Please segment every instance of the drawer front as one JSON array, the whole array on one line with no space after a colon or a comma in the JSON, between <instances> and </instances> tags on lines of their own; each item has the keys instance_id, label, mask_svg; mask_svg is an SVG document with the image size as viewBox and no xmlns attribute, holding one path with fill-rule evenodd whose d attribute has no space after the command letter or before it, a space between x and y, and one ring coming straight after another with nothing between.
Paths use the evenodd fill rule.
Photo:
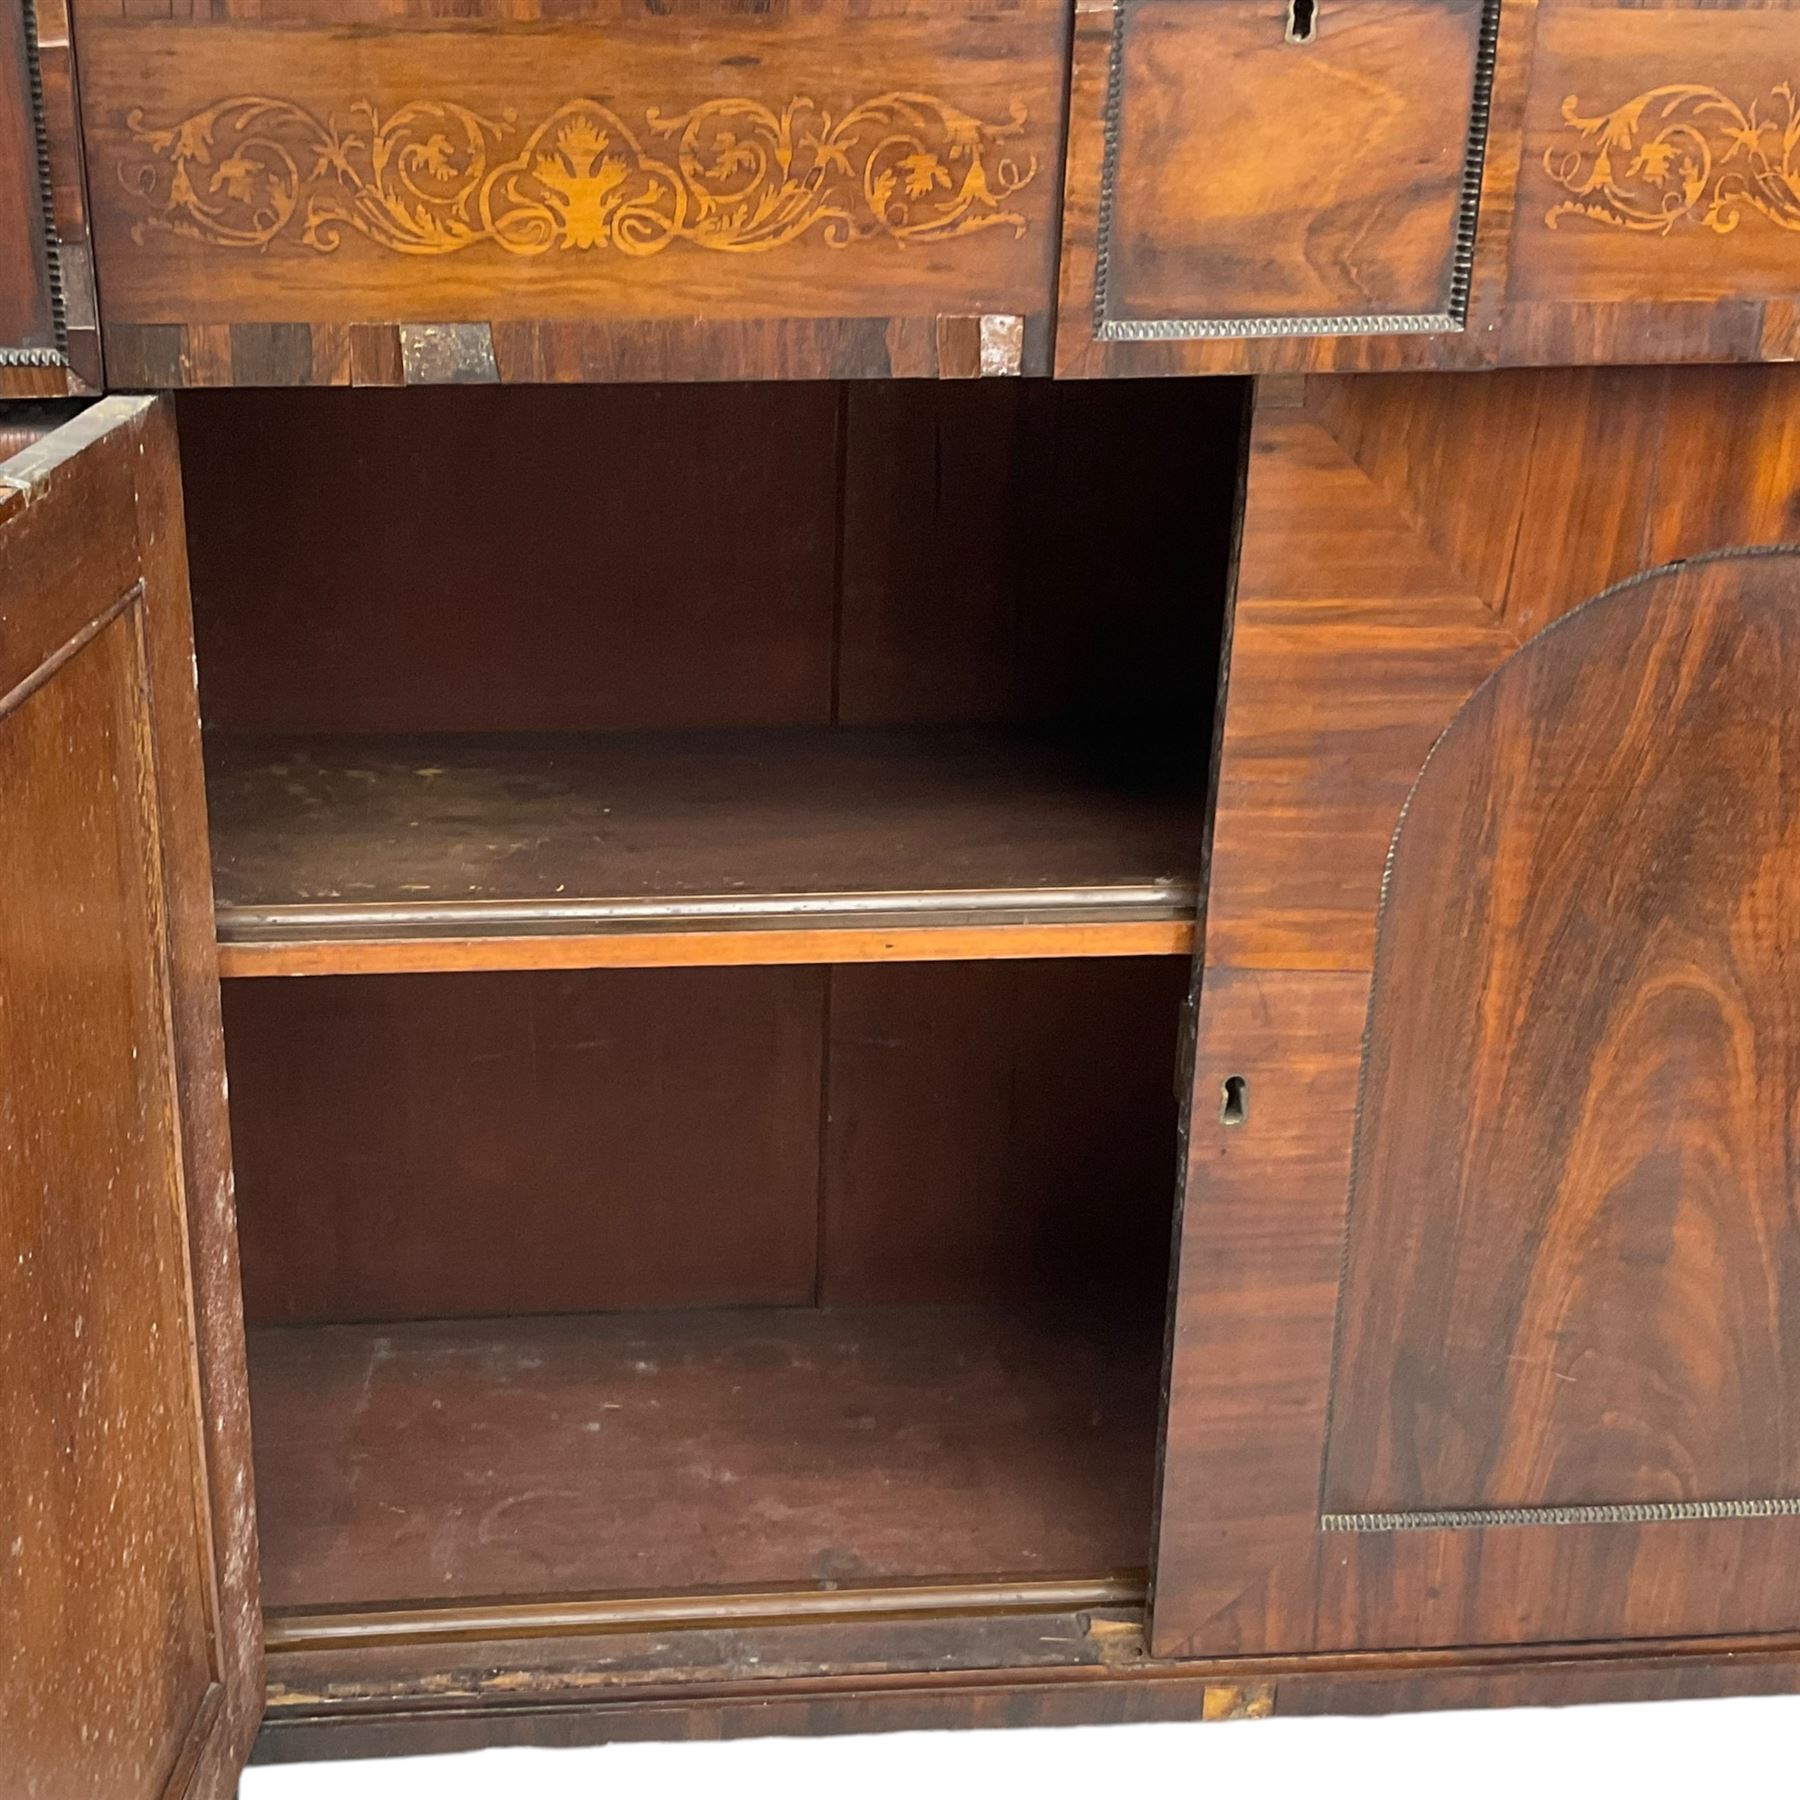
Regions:
<instances>
[{"instance_id":1,"label":"drawer front","mask_svg":"<svg viewBox=\"0 0 1800 1800\"><path fill-rule=\"evenodd\" d=\"M1510 311L1536 323L1545 360L1581 356L1597 317L1613 327L1602 353L1663 355L1694 345L1697 353L1786 359L1800 353L1794 302L1800 298L1800 8L1785 5L1732 9L1690 4L1624 7L1546 0L1538 7L1506 291Z\"/></svg>"},{"instance_id":2,"label":"drawer front","mask_svg":"<svg viewBox=\"0 0 1800 1800\"><path fill-rule=\"evenodd\" d=\"M1015 372L1047 363L1065 58L1057 7L1045 0L982 8L925 0L879 13L842 3L784 16L611 4L553 23L477 20L452 26L346 14L341 0L259 8L261 22L139 23L92 9L81 14L82 91L107 339L119 379L170 383Z\"/></svg>"},{"instance_id":3,"label":"drawer front","mask_svg":"<svg viewBox=\"0 0 1800 1800\"><path fill-rule=\"evenodd\" d=\"M1076 54L1063 300L1069 357L1096 344L1172 344L1251 339L1435 335L1458 330L1466 313L1496 8L1465 0L1116 0L1111 11L1084 16Z\"/></svg>"}]
</instances>

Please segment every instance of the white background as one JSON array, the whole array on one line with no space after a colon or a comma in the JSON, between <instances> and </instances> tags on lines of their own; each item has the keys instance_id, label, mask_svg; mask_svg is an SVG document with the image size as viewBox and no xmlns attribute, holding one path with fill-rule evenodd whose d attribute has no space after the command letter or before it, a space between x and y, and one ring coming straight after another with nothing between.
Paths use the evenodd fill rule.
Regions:
<instances>
[{"instance_id":1,"label":"white background","mask_svg":"<svg viewBox=\"0 0 1800 1800\"><path fill-rule=\"evenodd\" d=\"M1021 1731L899 1734L879 1737L620 1746L584 1751L489 1750L455 1757L257 1768L246 1773L241 1800L590 1800L595 1796L708 1796L712 1800L1036 1800L1409 1800L1727 1800L1789 1800L1800 1795L1800 1697L1596 1707L1427 1714L1370 1719L1307 1719Z\"/></svg>"}]
</instances>

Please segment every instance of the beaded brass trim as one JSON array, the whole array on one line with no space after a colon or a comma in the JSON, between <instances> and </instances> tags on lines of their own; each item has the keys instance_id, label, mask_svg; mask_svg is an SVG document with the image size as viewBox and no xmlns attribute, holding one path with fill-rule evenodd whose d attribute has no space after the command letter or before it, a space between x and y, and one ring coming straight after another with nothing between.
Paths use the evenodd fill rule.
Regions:
<instances>
[{"instance_id":1,"label":"beaded brass trim","mask_svg":"<svg viewBox=\"0 0 1800 1800\"><path fill-rule=\"evenodd\" d=\"M1480 1509L1438 1509L1403 1512L1324 1513L1319 1524L1323 1531L1357 1533L1559 1525L1639 1524L1800 1517L1800 1497L1688 1502L1631 1503Z\"/></svg>"}]
</instances>

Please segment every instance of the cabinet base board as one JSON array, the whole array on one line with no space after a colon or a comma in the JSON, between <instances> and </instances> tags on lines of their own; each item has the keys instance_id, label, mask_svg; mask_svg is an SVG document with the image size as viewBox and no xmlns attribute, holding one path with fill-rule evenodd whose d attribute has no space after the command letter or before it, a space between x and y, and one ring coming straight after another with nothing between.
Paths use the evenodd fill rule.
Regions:
<instances>
[{"instance_id":1,"label":"cabinet base board","mask_svg":"<svg viewBox=\"0 0 1800 1800\"><path fill-rule=\"evenodd\" d=\"M790 1623L745 1633L683 1627L660 1636L691 1659L683 1669L647 1669L626 1637L561 1639L553 1657L523 1640L466 1644L460 1658L441 1647L379 1653L271 1651L269 1708L253 1760L266 1763L434 1753L498 1746L580 1747L613 1742L707 1740L947 1729L1202 1721L1800 1693L1800 1637L1717 1638L1655 1643L1171 1662L1149 1659L1141 1606L1103 1610L881 1621L882 1650L866 1622ZM855 1656L864 1658L856 1673L828 1674L816 1658ZM1019 1660L978 1667L984 1654L1009 1648ZM738 1665L700 1665L723 1646ZM763 1673L746 1677L745 1658L759 1660Z\"/></svg>"}]
</instances>

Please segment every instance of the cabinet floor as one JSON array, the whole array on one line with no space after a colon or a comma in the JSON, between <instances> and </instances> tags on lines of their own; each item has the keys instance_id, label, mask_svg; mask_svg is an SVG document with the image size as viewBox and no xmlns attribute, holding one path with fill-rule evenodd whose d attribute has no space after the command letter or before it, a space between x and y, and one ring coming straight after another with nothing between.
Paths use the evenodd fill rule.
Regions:
<instances>
[{"instance_id":1,"label":"cabinet floor","mask_svg":"<svg viewBox=\"0 0 1800 1800\"><path fill-rule=\"evenodd\" d=\"M270 1329L251 1333L250 1356L264 1603L271 1612L440 1601L818 1587L901 1581L1106 1575L1145 1567L1152 1508L1161 1321L1109 1313L1052 1316L981 1307L730 1310Z\"/></svg>"}]
</instances>

